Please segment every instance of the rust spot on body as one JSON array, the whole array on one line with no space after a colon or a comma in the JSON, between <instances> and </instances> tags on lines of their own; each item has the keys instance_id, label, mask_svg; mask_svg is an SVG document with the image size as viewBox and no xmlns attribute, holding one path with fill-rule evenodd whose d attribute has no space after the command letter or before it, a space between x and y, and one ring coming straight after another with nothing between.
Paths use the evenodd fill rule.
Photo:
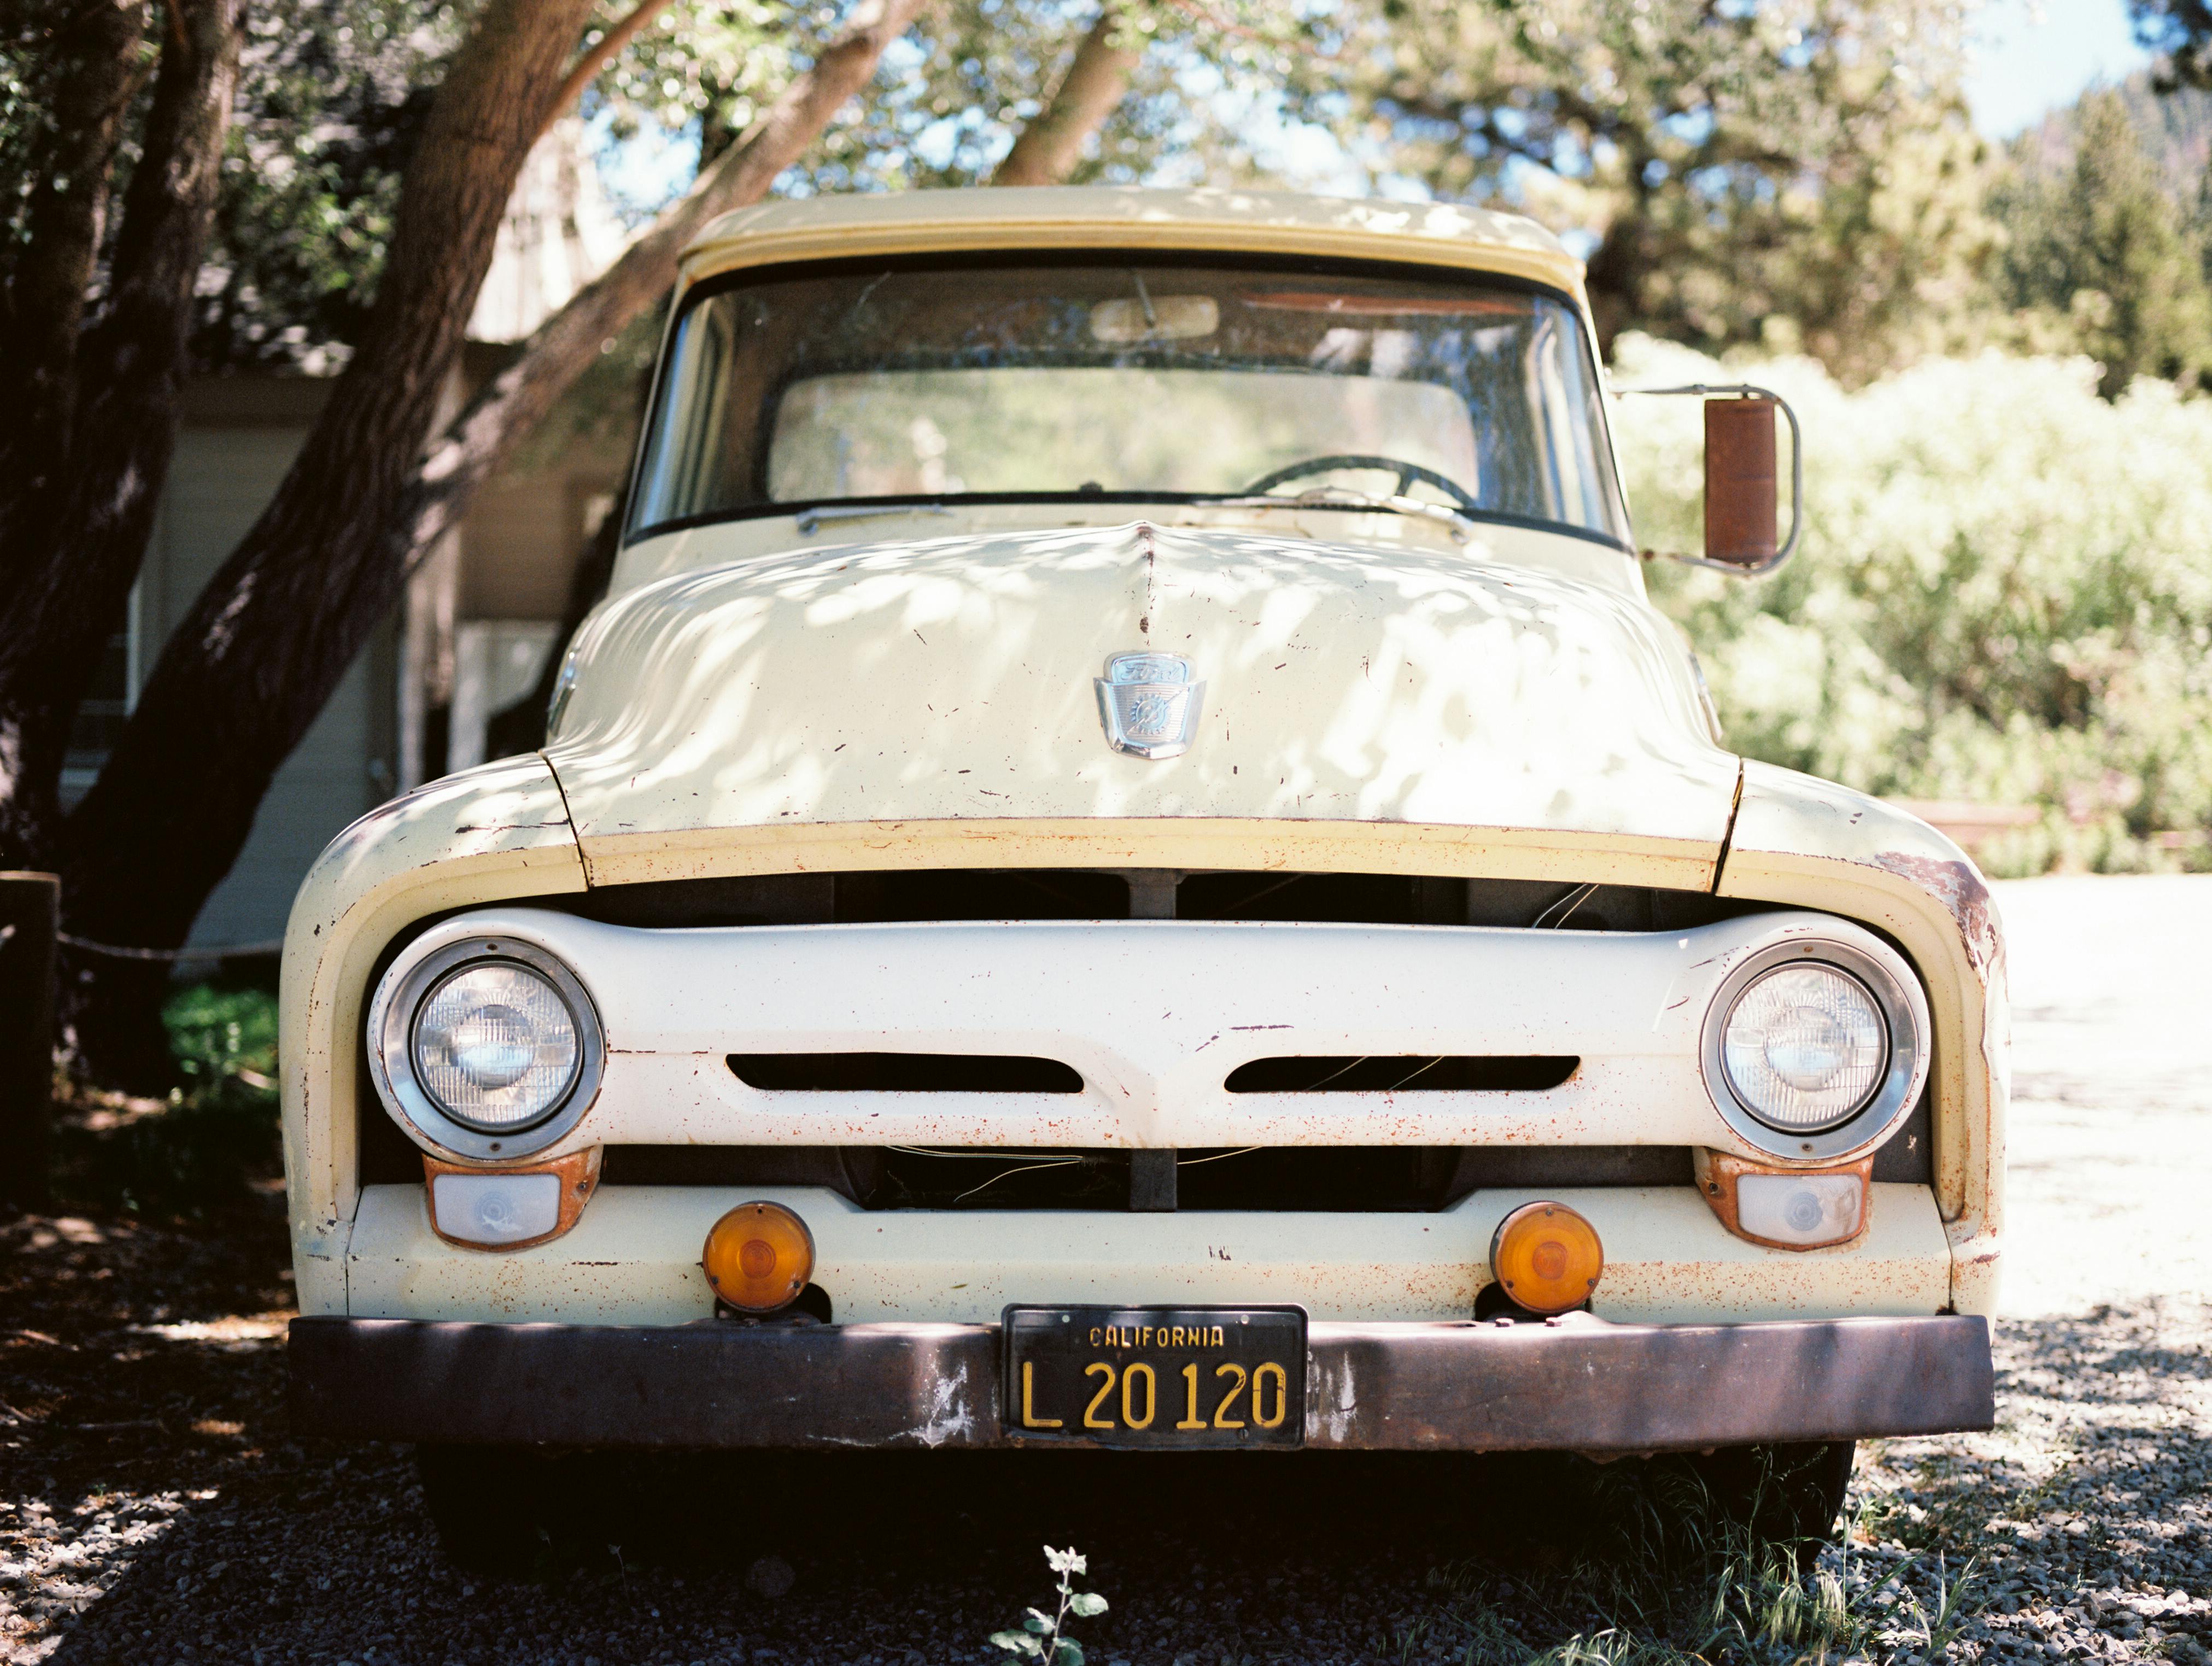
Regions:
<instances>
[{"instance_id":1,"label":"rust spot on body","mask_svg":"<svg viewBox=\"0 0 2212 1666\"><path fill-rule=\"evenodd\" d=\"M1987 982L2003 964L2002 937L1990 893L1978 872L1969 860L1925 857L1885 851L1873 859L1873 865L1907 880L1941 900L1955 921L1977 975Z\"/></svg>"}]
</instances>

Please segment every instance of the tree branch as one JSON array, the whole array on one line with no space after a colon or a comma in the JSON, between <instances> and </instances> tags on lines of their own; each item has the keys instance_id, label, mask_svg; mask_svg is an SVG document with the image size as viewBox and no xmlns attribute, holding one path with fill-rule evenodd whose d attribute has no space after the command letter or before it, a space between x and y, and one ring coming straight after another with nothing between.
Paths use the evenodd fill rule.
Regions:
<instances>
[{"instance_id":1,"label":"tree branch","mask_svg":"<svg viewBox=\"0 0 2212 1666\"><path fill-rule=\"evenodd\" d=\"M474 491L495 470L514 442L535 428L609 340L665 294L675 280L680 252L720 215L763 199L780 175L799 158L844 105L866 85L887 46L902 35L932 0L874 0L750 129L602 274L538 327L512 364L485 386L433 446L416 471L390 529L390 548L403 571L411 569L464 515Z\"/></svg>"},{"instance_id":2,"label":"tree branch","mask_svg":"<svg viewBox=\"0 0 2212 1666\"><path fill-rule=\"evenodd\" d=\"M267 786L402 592L410 558L458 521L475 489L623 326L667 292L682 249L716 213L759 198L872 76L883 49L906 28L925 0L875 0L738 144L609 270L538 329L519 357L425 453L423 441L490 252L501 211L541 121L583 10L536 0L491 0L445 82L410 173L372 327L276 496L172 635L105 770L66 824L60 855L74 932L109 942L174 947L242 848ZM78 1010L125 1031L160 994L104 970L99 985L72 986Z\"/></svg>"},{"instance_id":3,"label":"tree branch","mask_svg":"<svg viewBox=\"0 0 2212 1666\"><path fill-rule=\"evenodd\" d=\"M398 588L374 564L378 535L432 430L517 177L591 8L592 0L488 0L444 77L406 174L369 327L274 496L194 603L162 650L104 770L64 827L58 854L67 913L82 935L134 945L174 947L236 854L269 781L327 698ZM189 734L223 734L219 761L188 765Z\"/></svg>"},{"instance_id":4,"label":"tree branch","mask_svg":"<svg viewBox=\"0 0 2212 1666\"><path fill-rule=\"evenodd\" d=\"M81 338L73 374L76 418L64 465L38 517L44 544L15 550L14 582L0 591L0 725L16 766L0 779L0 859L21 866L40 856L58 818L58 787L72 720L141 567L176 439L195 288L216 198L242 40L244 0L171 0L155 86L129 186L100 318Z\"/></svg>"},{"instance_id":5,"label":"tree branch","mask_svg":"<svg viewBox=\"0 0 2212 1666\"><path fill-rule=\"evenodd\" d=\"M1079 161L1082 145L1103 125L1127 94L1131 73L1142 54L1120 43L1122 21L1115 0L1108 0L1096 22L1080 42L1067 70L1038 115L1024 126L989 183L1005 187L1063 183Z\"/></svg>"},{"instance_id":6,"label":"tree branch","mask_svg":"<svg viewBox=\"0 0 2212 1666\"><path fill-rule=\"evenodd\" d=\"M573 107L617 52L659 12L667 5L670 0L643 0L633 10L605 30L598 41L586 49L568 73L550 101L546 125Z\"/></svg>"}]
</instances>

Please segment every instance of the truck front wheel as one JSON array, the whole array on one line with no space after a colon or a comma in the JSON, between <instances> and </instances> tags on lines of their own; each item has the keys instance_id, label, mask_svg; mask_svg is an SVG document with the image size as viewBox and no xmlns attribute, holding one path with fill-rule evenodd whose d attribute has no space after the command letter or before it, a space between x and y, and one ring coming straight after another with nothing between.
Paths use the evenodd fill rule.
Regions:
<instances>
[{"instance_id":1,"label":"truck front wheel","mask_svg":"<svg viewBox=\"0 0 2212 1666\"><path fill-rule=\"evenodd\" d=\"M417 1448L416 1462L428 1509L447 1559L461 1569L483 1574L514 1577L532 1573L552 1552L550 1529L556 1517L557 1463L528 1449L425 1444Z\"/></svg>"},{"instance_id":2,"label":"truck front wheel","mask_svg":"<svg viewBox=\"0 0 2212 1666\"><path fill-rule=\"evenodd\" d=\"M1783 1549L1793 1554L1801 1572L1808 1567L1822 1546L1833 1541L1853 1463L1856 1443L1845 1441L1723 1448L1692 1459L1691 1467L1703 1485L1717 1519L1747 1537L1753 1550Z\"/></svg>"}]
</instances>

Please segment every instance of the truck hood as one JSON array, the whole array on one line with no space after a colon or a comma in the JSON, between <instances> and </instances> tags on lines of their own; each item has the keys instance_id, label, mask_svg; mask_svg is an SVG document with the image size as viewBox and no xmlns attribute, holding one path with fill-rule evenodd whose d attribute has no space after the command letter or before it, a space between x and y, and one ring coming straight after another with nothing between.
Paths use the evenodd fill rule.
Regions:
<instances>
[{"instance_id":1,"label":"truck hood","mask_svg":"<svg viewBox=\"0 0 2212 1666\"><path fill-rule=\"evenodd\" d=\"M597 841L732 830L914 821L1190 818L1425 824L1700 842L1719 848L1738 780L1738 761L1711 741L1688 655L1668 625L1638 598L1472 550L1447 554L1134 524L802 551L684 574L629 592L605 606L579 639L569 701L547 752L587 854ZM1184 756L1154 762L1109 748L1094 685L1109 656L1141 650L1185 656L1205 684L1195 739Z\"/></svg>"}]
</instances>

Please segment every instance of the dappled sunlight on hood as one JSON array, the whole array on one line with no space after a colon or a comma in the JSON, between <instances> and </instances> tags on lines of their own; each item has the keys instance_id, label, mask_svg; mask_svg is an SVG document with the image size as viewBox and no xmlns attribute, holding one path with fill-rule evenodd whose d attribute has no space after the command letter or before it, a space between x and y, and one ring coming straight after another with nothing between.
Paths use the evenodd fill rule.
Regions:
<instances>
[{"instance_id":1,"label":"dappled sunlight on hood","mask_svg":"<svg viewBox=\"0 0 2212 1666\"><path fill-rule=\"evenodd\" d=\"M1383 551L1250 533L1130 525L805 551L679 575L623 595L596 619L580 650L575 693L550 754L583 837L757 825L944 818L1259 817L1524 827L1717 841L1735 783L1735 762L1706 739L1681 648L1634 598L1491 555L1479 541L1463 552ZM1186 655L1206 685L1197 738L1185 757L1150 762L1108 749L1092 685L1109 655L1143 649Z\"/></svg>"}]
</instances>

